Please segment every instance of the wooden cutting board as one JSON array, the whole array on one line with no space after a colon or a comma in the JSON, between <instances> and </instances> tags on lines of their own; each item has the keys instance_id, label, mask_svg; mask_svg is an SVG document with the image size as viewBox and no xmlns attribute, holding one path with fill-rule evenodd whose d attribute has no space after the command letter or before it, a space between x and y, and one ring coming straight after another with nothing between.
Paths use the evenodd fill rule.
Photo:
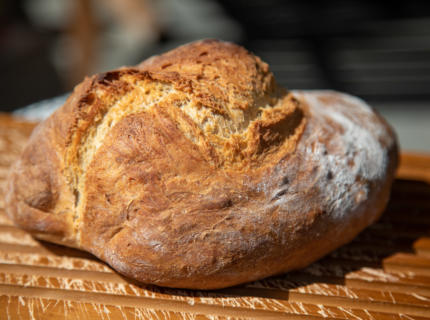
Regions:
<instances>
[{"instance_id":1,"label":"wooden cutting board","mask_svg":"<svg viewBox=\"0 0 430 320\"><path fill-rule=\"evenodd\" d=\"M34 124L12 120L8 115L0 115L0 319L222 319L229 318L296 319L430 319L430 155L402 154L402 162L387 210L379 221L360 234L355 240L305 269L241 286L217 291L201 291L179 290L138 285L120 276L105 264L87 253L35 240L27 233L13 226L3 211L4 182L8 166L18 155Z\"/></svg>"}]
</instances>

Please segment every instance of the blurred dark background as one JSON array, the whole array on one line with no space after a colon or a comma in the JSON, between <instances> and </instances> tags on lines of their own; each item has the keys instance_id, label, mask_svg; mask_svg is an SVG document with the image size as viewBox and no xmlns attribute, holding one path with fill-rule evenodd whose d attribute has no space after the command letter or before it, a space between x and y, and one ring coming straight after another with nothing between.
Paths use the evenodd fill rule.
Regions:
<instances>
[{"instance_id":1,"label":"blurred dark background","mask_svg":"<svg viewBox=\"0 0 430 320\"><path fill-rule=\"evenodd\" d=\"M401 142L411 149L430 149L430 132L426 129L430 120L430 1L407 1L400 3L385 1L347 1L217 0L21 0L3 0L0 4L0 111L10 111L39 100L56 96L68 92L87 75L125 65L133 65L151 55L162 52L187 42L203 38L217 38L233 41L243 45L269 63L277 79L282 85L293 89L333 89L348 92L362 97L378 108L401 132Z\"/></svg>"}]
</instances>

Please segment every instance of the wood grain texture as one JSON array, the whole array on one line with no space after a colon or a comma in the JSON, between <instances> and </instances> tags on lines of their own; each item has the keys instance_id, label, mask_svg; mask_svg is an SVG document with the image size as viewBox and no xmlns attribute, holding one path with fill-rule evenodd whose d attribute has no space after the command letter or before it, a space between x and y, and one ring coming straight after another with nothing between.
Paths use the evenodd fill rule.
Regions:
<instances>
[{"instance_id":1,"label":"wood grain texture","mask_svg":"<svg viewBox=\"0 0 430 320\"><path fill-rule=\"evenodd\" d=\"M351 242L308 267L301 270L236 287L215 291L202 291L180 290L139 285L119 275L105 264L87 253L36 240L23 231L13 226L3 210L2 194L0 194L0 319L215 319L238 318L287 319L430 319L430 155L403 154L401 165L388 208L381 219ZM4 181L8 166L19 153L29 133L34 125L13 119L6 115L0 115L0 193L4 193Z\"/></svg>"}]
</instances>

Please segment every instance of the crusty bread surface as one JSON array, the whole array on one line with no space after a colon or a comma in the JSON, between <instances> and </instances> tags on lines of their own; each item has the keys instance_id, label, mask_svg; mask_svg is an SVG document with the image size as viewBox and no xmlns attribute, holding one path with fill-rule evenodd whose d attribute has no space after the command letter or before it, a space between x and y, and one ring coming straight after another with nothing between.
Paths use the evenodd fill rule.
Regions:
<instances>
[{"instance_id":1,"label":"crusty bread surface","mask_svg":"<svg viewBox=\"0 0 430 320\"><path fill-rule=\"evenodd\" d=\"M6 205L8 214L17 225L29 231L38 238L89 251L121 273L141 282L172 287L207 289L227 287L303 267L350 240L380 216L387 202L397 163L397 145L394 133L387 123L365 103L356 97L331 91L288 91L278 86L266 63L237 45L214 40L204 40L180 47L163 55L153 57L134 67L127 67L86 78L74 91L63 106L35 129L22 155L10 172Z\"/></svg>"}]
</instances>

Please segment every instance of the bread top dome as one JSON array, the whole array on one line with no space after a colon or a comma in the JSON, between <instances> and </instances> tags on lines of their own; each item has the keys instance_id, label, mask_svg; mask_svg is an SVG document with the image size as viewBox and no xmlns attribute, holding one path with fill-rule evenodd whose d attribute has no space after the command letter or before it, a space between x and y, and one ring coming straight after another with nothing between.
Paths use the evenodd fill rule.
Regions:
<instances>
[{"instance_id":1,"label":"bread top dome","mask_svg":"<svg viewBox=\"0 0 430 320\"><path fill-rule=\"evenodd\" d=\"M165 54L148 59L135 68L125 68L87 79L92 84L81 108L94 119L77 119L77 126L72 134L72 140L79 146L77 151L84 168L90 163L94 152L101 143L107 131L127 116L143 112L150 114L161 112L174 121L176 126L213 166L233 166L237 169L244 166L256 165L260 155L271 149L290 143L292 148L300 133L303 129L304 121L303 111L297 100L284 89L277 86L267 64L241 47L233 44L214 40L205 40L183 46ZM86 124L88 120L93 122L88 128ZM76 152L72 147L71 158Z\"/></svg>"}]
</instances>

